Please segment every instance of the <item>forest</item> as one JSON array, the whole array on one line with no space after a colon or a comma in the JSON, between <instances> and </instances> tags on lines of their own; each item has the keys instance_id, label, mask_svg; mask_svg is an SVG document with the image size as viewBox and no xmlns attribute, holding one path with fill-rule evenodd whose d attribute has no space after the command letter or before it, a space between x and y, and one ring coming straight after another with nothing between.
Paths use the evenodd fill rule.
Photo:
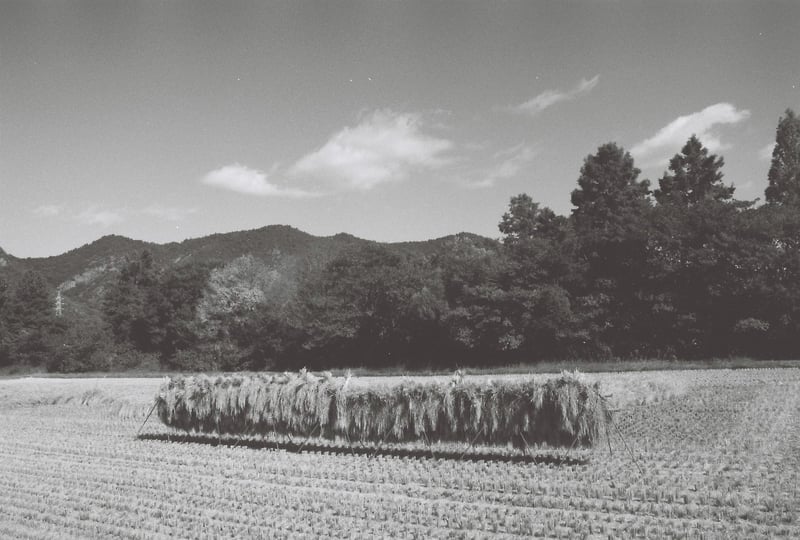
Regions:
<instances>
[{"instance_id":1,"label":"forest","mask_svg":"<svg viewBox=\"0 0 800 540\"><path fill-rule=\"evenodd\" d=\"M425 369L502 365L564 359L595 361L618 359L797 358L800 354L800 120L790 108L779 120L764 201L737 200L734 186L724 183L724 161L692 135L656 182L642 179L631 155L615 143L606 143L584 159L571 200L572 214L562 217L525 194L514 196L499 221L499 240L464 234L449 237L431 249L412 249L405 245L358 241L316 257L272 252L245 253L230 259L197 258L175 263L158 259L146 248L108 270L108 282L100 289L97 309L82 317L59 316L60 283L53 283L39 270L0 274L0 367L24 367L66 372L147 369L237 371L319 369L350 367Z\"/></svg>"}]
</instances>

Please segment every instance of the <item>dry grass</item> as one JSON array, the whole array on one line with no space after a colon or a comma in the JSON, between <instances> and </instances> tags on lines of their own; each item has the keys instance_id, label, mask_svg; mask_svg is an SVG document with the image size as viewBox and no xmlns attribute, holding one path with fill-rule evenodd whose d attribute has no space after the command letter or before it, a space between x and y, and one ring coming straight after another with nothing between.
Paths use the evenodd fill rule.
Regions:
<instances>
[{"instance_id":1,"label":"dry grass","mask_svg":"<svg viewBox=\"0 0 800 540\"><path fill-rule=\"evenodd\" d=\"M392 386L351 384L349 377L317 376L304 371L299 374L172 377L165 382L157 397L158 414L164 424L187 431L227 434L258 434L275 433L294 436L318 435L330 439L401 442L422 440L475 442L493 445L591 446L598 441L610 419L610 414L597 384L588 384L579 373L566 373L543 381L533 380L466 382L458 375L448 382L426 383L407 381Z\"/></svg>"}]
</instances>

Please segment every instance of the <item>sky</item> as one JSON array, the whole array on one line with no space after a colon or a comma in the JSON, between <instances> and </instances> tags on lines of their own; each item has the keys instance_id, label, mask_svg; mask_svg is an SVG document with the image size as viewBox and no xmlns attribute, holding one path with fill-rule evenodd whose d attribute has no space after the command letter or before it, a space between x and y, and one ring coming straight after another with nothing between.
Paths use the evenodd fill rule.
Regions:
<instances>
[{"instance_id":1,"label":"sky","mask_svg":"<svg viewBox=\"0 0 800 540\"><path fill-rule=\"evenodd\" d=\"M778 119L786 108L800 109L800 1L622 1L318 1L26 1L4 0L0 2L0 247L19 258L57 255L111 233L159 243L283 223L322 237L342 232L377 241L425 240L463 231L499 238L497 225L512 196L522 193L566 216L571 212L570 197L585 157L610 140L630 151L645 178L656 184L669 160L693 133L713 152L725 158L725 182L735 184L737 199L762 199Z\"/></svg>"}]
</instances>

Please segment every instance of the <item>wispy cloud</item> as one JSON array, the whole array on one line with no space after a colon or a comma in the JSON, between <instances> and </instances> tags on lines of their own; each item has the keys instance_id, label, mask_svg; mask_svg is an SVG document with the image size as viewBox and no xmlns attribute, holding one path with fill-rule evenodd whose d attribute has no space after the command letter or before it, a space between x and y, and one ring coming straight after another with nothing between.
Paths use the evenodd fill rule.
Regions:
<instances>
[{"instance_id":1,"label":"wispy cloud","mask_svg":"<svg viewBox=\"0 0 800 540\"><path fill-rule=\"evenodd\" d=\"M308 181L320 181L337 189L368 190L378 185L407 178L414 170L438 168L449 162L444 154L454 146L451 141L425 133L421 116L417 114L402 114L387 110L377 110L352 127L346 127L336 133L319 149L304 156L289 168L288 175Z\"/></svg>"},{"instance_id":2,"label":"wispy cloud","mask_svg":"<svg viewBox=\"0 0 800 540\"><path fill-rule=\"evenodd\" d=\"M184 220L187 216L198 212L197 208L174 207L161 205L160 203L153 203L142 210L142 213L149 215L168 221L176 222Z\"/></svg>"},{"instance_id":3,"label":"wispy cloud","mask_svg":"<svg viewBox=\"0 0 800 540\"><path fill-rule=\"evenodd\" d=\"M762 148L758 151L758 156L760 160L768 161L772 159L772 155L774 148L777 144L775 142L771 142Z\"/></svg>"},{"instance_id":4,"label":"wispy cloud","mask_svg":"<svg viewBox=\"0 0 800 540\"><path fill-rule=\"evenodd\" d=\"M32 213L37 216L42 217L53 217L59 215L63 209L63 205L47 204L45 205L41 205L33 209L32 208Z\"/></svg>"},{"instance_id":5,"label":"wispy cloud","mask_svg":"<svg viewBox=\"0 0 800 540\"><path fill-rule=\"evenodd\" d=\"M534 116L540 113L546 109L559 103L570 101L587 94L598 84L600 76L596 75L590 79L582 79L572 88L566 91L560 90L547 90L539 94L527 101L519 105L511 107L512 112Z\"/></svg>"},{"instance_id":6,"label":"wispy cloud","mask_svg":"<svg viewBox=\"0 0 800 540\"><path fill-rule=\"evenodd\" d=\"M707 107L701 111L676 118L663 127L653 136L634 145L631 150L631 154L638 160L642 161L641 166L664 166L668 161L670 156L677 152L692 135L696 135L710 152L714 152L731 147L722 142L715 130L716 126L738 123L749 118L750 112L744 109L738 110L731 104L722 102Z\"/></svg>"},{"instance_id":7,"label":"wispy cloud","mask_svg":"<svg viewBox=\"0 0 800 540\"><path fill-rule=\"evenodd\" d=\"M74 217L78 220L78 221L86 225L107 227L121 222L125 220L122 210L118 210L102 209L94 206L93 205Z\"/></svg>"},{"instance_id":8,"label":"wispy cloud","mask_svg":"<svg viewBox=\"0 0 800 540\"><path fill-rule=\"evenodd\" d=\"M515 177L535 158L538 152L533 146L523 143L521 143L513 147L495 153L492 157L495 162L493 166L489 169L481 180L470 185L470 187L483 188L494 186L497 182Z\"/></svg>"},{"instance_id":9,"label":"wispy cloud","mask_svg":"<svg viewBox=\"0 0 800 540\"><path fill-rule=\"evenodd\" d=\"M270 182L268 174L261 171L236 163L208 172L202 179L202 183L243 194L265 197L301 198L314 196L315 193L299 189L286 187Z\"/></svg>"}]
</instances>

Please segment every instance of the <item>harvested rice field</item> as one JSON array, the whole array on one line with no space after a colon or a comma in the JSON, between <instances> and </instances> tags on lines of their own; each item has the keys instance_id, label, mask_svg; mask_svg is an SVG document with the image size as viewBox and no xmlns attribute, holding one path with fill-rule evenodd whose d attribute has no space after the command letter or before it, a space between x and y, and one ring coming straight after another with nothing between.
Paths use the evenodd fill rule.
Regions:
<instances>
[{"instance_id":1,"label":"harvested rice field","mask_svg":"<svg viewBox=\"0 0 800 540\"><path fill-rule=\"evenodd\" d=\"M164 381L160 379L0 379L0 536L4 538L457 538L800 538L800 369L754 369L591 374L583 377L599 383L613 413L613 422L594 445L570 448L531 445L524 460L501 459L521 452L520 448L495 448L496 459L486 459L476 445L462 459L425 457L424 452L402 452L409 444L435 454L443 448L467 449L453 440L425 445L428 441L392 442L379 449L373 440L367 452L352 440L353 452L339 440L315 439L299 452L290 451L306 441L295 438L293 447L278 437L253 445L254 435L238 438L204 433L190 439L162 424L154 412L137 439L137 433ZM352 379L354 386L395 385L401 378ZM480 384L491 376L466 378ZM494 377L498 382L523 376Z\"/></svg>"}]
</instances>

